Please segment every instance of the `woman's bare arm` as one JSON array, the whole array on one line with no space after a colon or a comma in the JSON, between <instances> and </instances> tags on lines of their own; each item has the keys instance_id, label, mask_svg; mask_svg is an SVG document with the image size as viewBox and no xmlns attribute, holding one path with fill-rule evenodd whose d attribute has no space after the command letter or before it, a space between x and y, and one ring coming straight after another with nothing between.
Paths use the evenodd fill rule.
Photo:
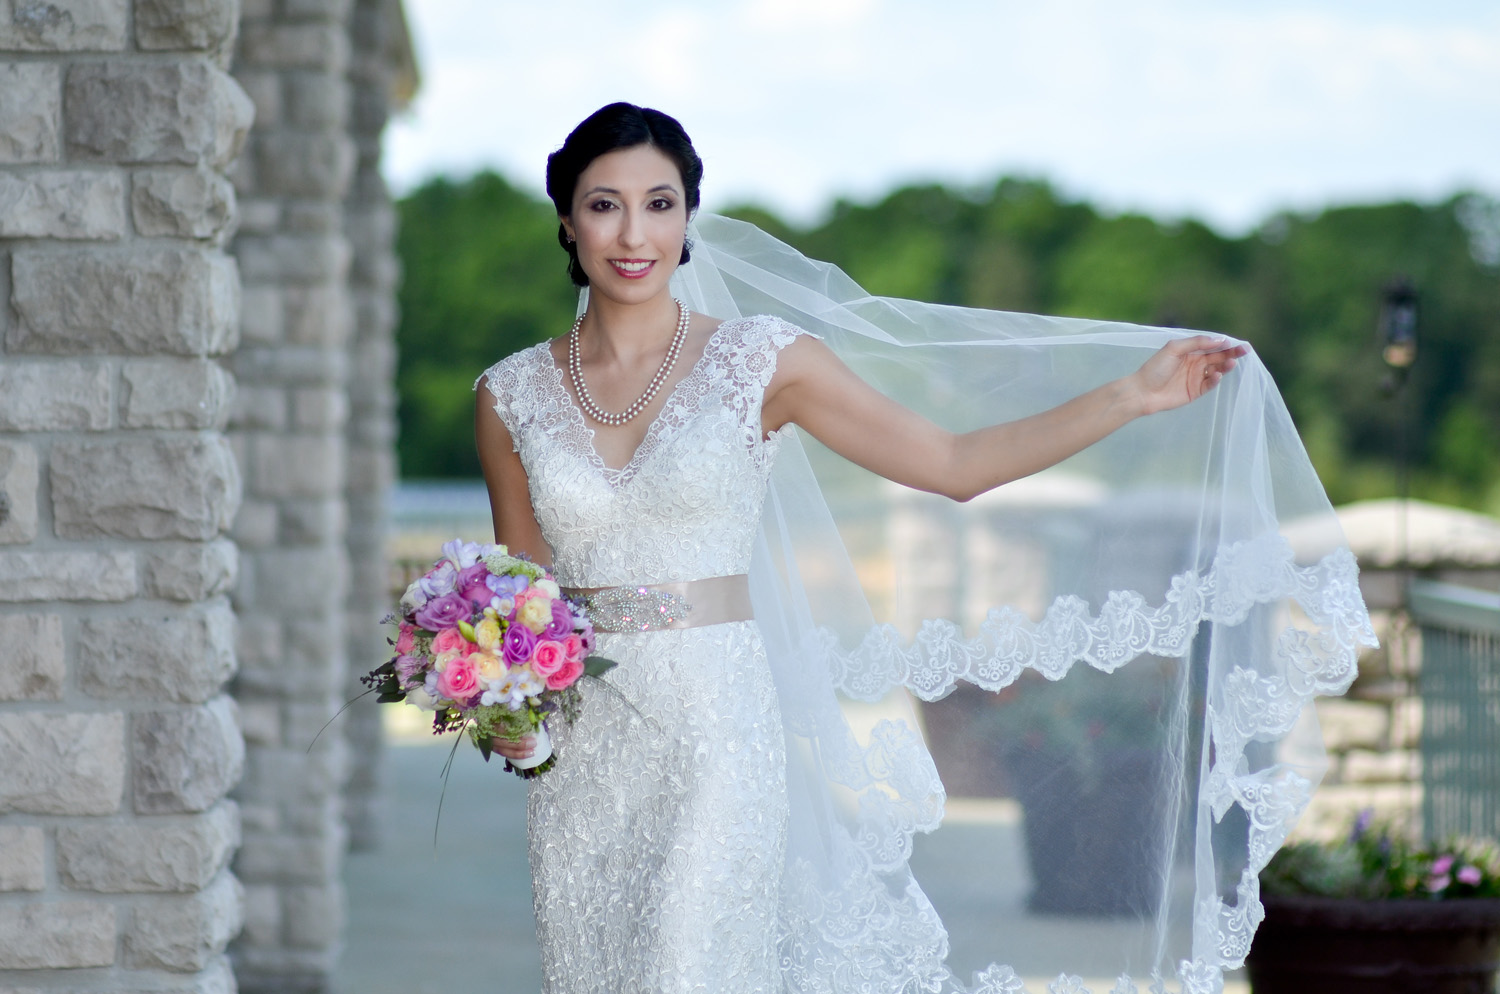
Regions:
<instances>
[{"instance_id":1,"label":"woman's bare arm","mask_svg":"<svg viewBox=\"0 0 1500 994\"><path fill-rule=\"evenodd\" d=\"M878 392L859 378L820 341L803 336L783 349L763 406L763 427L768 431L793 422L848 459L900 484L964 501L1003 484L1043 470L1093 444L1137 417L1188 403L1216 385L1246 351L1212 335L1174 340L1153 355L1139 370L1037 415L960 434L950 433Z\"/></svg>"},{"instance_id":2,"label":"woman's bare arm","mask_svg":"<svg viewBox=\"0 0 1500 994\"><path fill-rule=\"evenodd\" d=\"M495 541L507 546L511 552L526 552L535 562L551 566L551 550L542 537L530 498L526 473L507 429L494 408L494 399L487 386L482 385L476 392L475 431L477 449L491 504ZM524 759L534 754L535 736L527 735L517 741L498 737L492 739L492 749L508 759Z\"/></svg>"},{"instance_id":3,"label":"woman's bare arm","mask_svg":"<svg viewBox=\"0 0 1500 994\"><path fill-rule=\"evenodd\" d=\"M530 498L527 476L509 433L494 407L494 398L485 384L476 391L475 430L476 445L491 504L495 541L505 545L513 552L525 552L540 564L550 566L552 559L550 548L542 537Z\"/></svg>"}]
</instances>

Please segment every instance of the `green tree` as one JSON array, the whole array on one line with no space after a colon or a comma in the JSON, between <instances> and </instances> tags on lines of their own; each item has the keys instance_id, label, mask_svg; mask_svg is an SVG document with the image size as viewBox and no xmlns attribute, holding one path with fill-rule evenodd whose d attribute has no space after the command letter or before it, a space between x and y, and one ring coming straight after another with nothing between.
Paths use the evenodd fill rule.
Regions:
<instances>
[{"instance_id":1,"label":"green tree","mask_svg":"<svg viewBox=\"0 0 1500 994\"><path fill-rule=\"evenodd\" d=\"M514 188L494 172L483 172L459 183L439 177L423 185L398 202L400 230L396 246L403 265L398 336L399 456L404 477L477 476L479 469L473 441L473 381L486 367L516 350L566 331L575 311L576 293L566 275L566 257L556 241L557 219L551 205Z\"/></svg>"}]
</instances>

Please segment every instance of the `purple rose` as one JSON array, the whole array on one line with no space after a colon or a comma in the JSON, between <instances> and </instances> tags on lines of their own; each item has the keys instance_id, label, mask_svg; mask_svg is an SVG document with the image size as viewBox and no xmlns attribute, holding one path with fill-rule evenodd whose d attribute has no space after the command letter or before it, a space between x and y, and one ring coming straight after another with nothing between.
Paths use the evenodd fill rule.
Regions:
<instances>
[{"instance_id":1,"label":"purple rose","mask_svg":"<svg viewBox=\"0 0 1500 994\"><path fill-rule=\"evenodd\" d=\"M573 632L573 620L572 613L565 601L559 598L552 601L551 605L552 619L542 633L542 637L559 641Z\"/></svg>"},{"instance_id":2,"label":"purple rose","mask_svg":"<svg viewBox=\"0 0 1500 994\"><path fill-rule=\"evenodd\" d=\"M525 663L530 659L538 638L525 625L513 624L506 631L503 638L502 653L507 662L514 664Z\"/></svg>"},{"instance_id":3,"label":"purple rose","mask_svg":"<svg viewBox=\"0 0 1500 994\"><path fill-rule=\"evenodd\" d=\"M458 593L449 593L429 600L415 615L415 622L425 630L436 632L448 628L455 627L458 621L467 621L471 615L472 609L469 601Z\"/></svg>"},{"instance_id":4,"label":"purple rose","mask_svg":"<svg viewBox=\"0 0 1500 994\"><path fill-rule=\"evenodd\" d=\"M459 572L455 587L466 599L481 607L489 605L493 595L486 581L490 575L484 563L476 563Z\"/></svg>"}]
</instances>

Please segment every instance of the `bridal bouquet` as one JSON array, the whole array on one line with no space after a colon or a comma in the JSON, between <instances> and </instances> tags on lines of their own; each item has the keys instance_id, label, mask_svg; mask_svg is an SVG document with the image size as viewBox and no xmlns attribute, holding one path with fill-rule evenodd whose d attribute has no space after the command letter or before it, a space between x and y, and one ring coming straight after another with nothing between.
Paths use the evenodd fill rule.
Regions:
<instances>
[{"instance_id":1,"label":"bridal bouquet","mask_svg":"<svg viewBox=\"0 0 1500 994\"><path fill-rule=\"evenodd\" d=\"M494 736L516 740L532 733L537 738L534 756L506 764L523 776L537 776L554 763L545 722L554 715L571 722L581 702L577 683L584 675L598 677L616 664L590 654L595 637L581 600L566 599L548 571L523 556L511 555L504 545L483 545L455 540L443 545L443 557L408 587L401 600L397 636L394 640L395 656L362 679L385 702L404 702L434 712L435 733L464 728L488 761Z\"/></svg>"}]
</instances>

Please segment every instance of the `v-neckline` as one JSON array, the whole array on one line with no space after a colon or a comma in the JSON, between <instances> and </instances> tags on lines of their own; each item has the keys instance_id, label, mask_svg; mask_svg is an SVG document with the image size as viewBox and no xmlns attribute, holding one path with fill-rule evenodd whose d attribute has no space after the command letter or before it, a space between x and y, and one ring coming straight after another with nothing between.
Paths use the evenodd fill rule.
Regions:
<instances>
[{"instance_id":1,"label":"v-neckline","mask_svg":"<svg viewBox=\"0 0 1500 994\"><path fill-rule=\"evenodd\" d=\"M599 452L596 445L597 432L568 388L566 382L566 370L558 362L551 349L551 341L540 343L555 386L571 413L571 417L585 433L583 443L591 462L608 484L621 487L628 477L632 476L640 458L653 444L662 427L667 414L675 405L684 384L698 376L721 331L730 320L724 320L710 332L701 352L689 370L671 386L661 407L652 418L641 440L632 452L626 463L619 467L610 467Z\"/></svg>"}]
</instances>

